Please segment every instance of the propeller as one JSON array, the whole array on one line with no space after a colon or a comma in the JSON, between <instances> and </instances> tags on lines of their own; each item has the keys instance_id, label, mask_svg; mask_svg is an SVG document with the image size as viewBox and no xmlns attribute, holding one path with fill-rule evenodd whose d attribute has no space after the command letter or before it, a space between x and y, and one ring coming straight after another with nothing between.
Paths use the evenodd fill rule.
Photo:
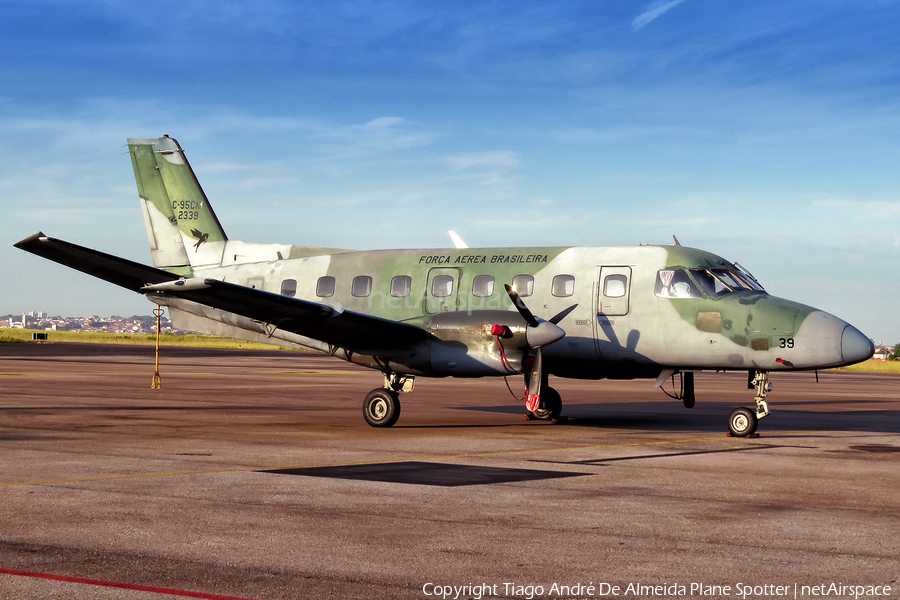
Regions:
<instances>
[{"instance_id":1,"label":"propeller","mask_svg":"<svg viewBox=\"0 0 900 600\"><path fill-rule=\"evenodd\" d=\"M509 285L505 283L505 288L513 304L526 322L526 341L529 347L535 350L534 363L530 373L526 398L526 409L531 412L535 411L540 405L541 388L543 376L542 369L542 347L553 343L563 338L567 333L557 324L576 308L577 304L568 307L547 321L536 318L515 290Z\"/></svg>"}]
</instances>

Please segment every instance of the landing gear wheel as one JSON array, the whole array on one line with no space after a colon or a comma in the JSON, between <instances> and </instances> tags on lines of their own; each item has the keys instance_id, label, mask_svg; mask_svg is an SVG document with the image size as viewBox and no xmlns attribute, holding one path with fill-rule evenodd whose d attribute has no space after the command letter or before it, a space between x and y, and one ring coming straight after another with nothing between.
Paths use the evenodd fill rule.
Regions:
<instances>
[{"instance_id":1,"label":"landing gear wheel","mask_svg":"<svg viewBox=\"0 0 900 600\"><path fill-rule=\"evenodd\" d=\"M756 413L750 409L745 407L741 407L733 411L729 418L729 429L733 437L747 437L755 433L758 425L758 419Z\"/></svg>"},{"instance_id":2,"label":"landing gear wheel","mask_svg":"<svg viewBox=\"0 0 900 600\"><path fill-rule=\"evenodd\" d=\"M363 406L363 412L366 422L373 427L390 427L394 425L400 416L401 407L397 393L388 389L381 388L371 391L366 397Z\"/></svg>"},{"instance_id":3,"label":"landing gear wheel","mask_svg":"<svg viewBox=\"0 0 900 600\"><path fill-rule=\"evenodd\" d=\"M535 410L531 412L531 416L540 420L550 420L557 419L560 415L562 408L562 402L560 394L553 387L545 387L541 393L541 401L539 407Z\"/></svg>"}]
</instances>

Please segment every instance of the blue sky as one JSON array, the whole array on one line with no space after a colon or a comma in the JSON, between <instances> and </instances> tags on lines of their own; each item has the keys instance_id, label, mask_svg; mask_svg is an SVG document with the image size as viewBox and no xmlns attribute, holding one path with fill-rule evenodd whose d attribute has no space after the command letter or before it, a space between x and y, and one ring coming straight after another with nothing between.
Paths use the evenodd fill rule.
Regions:
<instances>
[{"instance_id":1,"label":"blue sky","mask_svg":"<svg viewBox=\"0 0 900 600\"><path fill-rule=\"evenodd\" d=\"M893 1L722 2L707 0L588 2L277 2L160 2L0 0L0 204L2 210L0 314L42 309L54 314L149 314L152 306L141 297L13 249L12 243L36 231L148 263L150 259L124 138L171 135L181 141L230 238L351 248L446 247L448 228L457 230L471 246L669 244L673 233L684 243L737 260L756 274L770 292L828 310L858 326L876 341L900 342L900 284L894 272L900 250L900 5Z\"/></svg>"}]
</instances>

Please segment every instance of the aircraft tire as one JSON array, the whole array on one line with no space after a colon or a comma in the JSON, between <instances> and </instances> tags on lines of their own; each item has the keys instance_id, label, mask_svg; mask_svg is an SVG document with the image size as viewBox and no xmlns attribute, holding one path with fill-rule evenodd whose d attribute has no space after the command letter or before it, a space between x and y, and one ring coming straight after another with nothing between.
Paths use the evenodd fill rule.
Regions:
<instances>
[{"instance_id":1,"label":"aircraft tire","mask_svg":"<svg viewBox=\"0 0 900 600\"><path fill-rule=\"evenodd\" d=\"M548 387L541 391L541 407L532 412L530 416L540 420L551 420L556 419L560 416L562 408L562 400L560 395L553 387Z\"/></svg>"},{"instance_id":2,"label":"aircraft tire","mask_svg":"<svg viewBox=\"0 0 900 600\"><path fill-rule=\"evenodd\" d=\"M729 418L729 429L733 437L747 437L755 433L758 425L758 419L756 413L749 408L742 407L733 411Z\"/></svg>"},{"instance_id":3,"label":"aircraft tire","mask_svg":"<svg viewBox=\"0 0 900 600\"><path fill-rule=\"evenodd\" d=\"M391 427L398 421L401 410L401 406L397 392L383 388L379 388L371 391L366 397L363 406L363 412L366 422L373 427Z\"/></svg>"}]
</instances>

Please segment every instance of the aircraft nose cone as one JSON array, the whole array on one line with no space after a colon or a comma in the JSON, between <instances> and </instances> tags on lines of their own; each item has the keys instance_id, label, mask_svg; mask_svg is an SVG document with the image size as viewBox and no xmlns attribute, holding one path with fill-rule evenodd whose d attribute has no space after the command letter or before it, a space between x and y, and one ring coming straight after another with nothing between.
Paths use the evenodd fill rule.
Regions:
<instances>
[{"instance_id":1,"label":"aircraft nose cone","mask_svg":"<svg viewBox=\"0 0 900 600\"><path fill-rule=\"evenodd\" d=\"M841 341L841 351L843 360L847 364L852 364L864 361L872 357L874 353L874 344L861 332L851 325L847 325L843 331Z\"/></svg>"},{"instance_id":2,"label":"aircraft nose cone","mask_svg":"<svg viewBox=\"0 0 900 600\"><path fill-rule=\"evenodd\" d=\"M546 321L539 321L536 327L529 326L526 330L526 342L532 348L536 348L548 345L559 340L566 335L565 331L556 324Z\"/></svg>"}]
</instances>

